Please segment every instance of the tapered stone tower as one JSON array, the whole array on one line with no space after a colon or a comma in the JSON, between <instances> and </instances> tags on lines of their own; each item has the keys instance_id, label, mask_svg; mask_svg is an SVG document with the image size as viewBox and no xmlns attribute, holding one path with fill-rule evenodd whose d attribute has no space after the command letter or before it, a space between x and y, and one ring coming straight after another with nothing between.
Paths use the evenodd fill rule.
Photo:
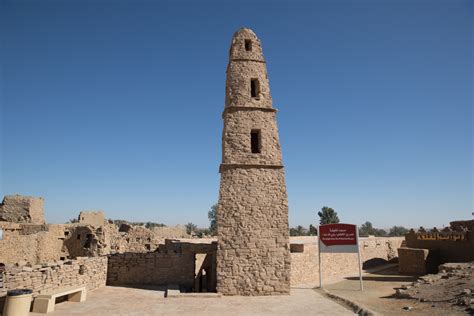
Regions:
<instances>
[{"instance_id":1,"label":"tapered stone tower","mask_svg":"<svg viewBox=\"0 0 474 316\"><path fill-rule=\"evenodd\" d=\"M291 261L289 245L288 206L284 172L276 120L276 111L272 106L267 70L260 41L252 30L243 28L234 34L230 50L227 71L225 108L223 113L224 125L222 140L222 163L220 167L221 178L219 200L217 213L218 241L217 264L217 292L228 295L272 295L290 293L290 265Z\"/></svg>"}]
</instances>

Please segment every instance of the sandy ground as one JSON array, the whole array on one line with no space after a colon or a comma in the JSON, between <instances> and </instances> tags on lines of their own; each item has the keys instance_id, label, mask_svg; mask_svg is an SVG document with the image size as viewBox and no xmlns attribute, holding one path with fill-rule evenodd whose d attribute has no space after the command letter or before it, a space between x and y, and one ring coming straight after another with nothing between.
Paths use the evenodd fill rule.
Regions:
<instances>
[{"instance_id":1,"label":"sandy ground","mask_svg":"<svg viewBox=\"0 0 474 316\"><path fill-rule=\"evenodd\" d=\"M47 315L55 316L64 315L80 316L107 315L224 315L320 315L354 315L352 312L331 300L322 296L312 289L292 289L291 294L286 296L243 297L239 296L212 298L199 297L185 298L164 298L164 291L108 286L88 293L87 301L82 303L65 302L57 304L54 312ZM30 313L31 316L38 316L45 314Z\"/></svg>"},{"instance_id":2,"label":"sandy ground","mask_svg":"<svg viewBox=\"0 0 474 316\"><path fill-rule=\"evenodd\" d=\"M356 303L360 306L380 315L430 315L434 316L443 315L466 315L467 313L451 307L449 304L419 302L419 301L411 299L400 299L395 296L395 289L399 288L403 285L408 285L417 280L416 276L399 276L397 267L393 267L386 270L373 273L365 273L363 277L364 281L364 292L359 291L359 281L358 277L351 277L339 282L325 286L325 290L340 297ZM404 309L404 307L412 307L410 311Z\"/></svg>"}]
</instances>

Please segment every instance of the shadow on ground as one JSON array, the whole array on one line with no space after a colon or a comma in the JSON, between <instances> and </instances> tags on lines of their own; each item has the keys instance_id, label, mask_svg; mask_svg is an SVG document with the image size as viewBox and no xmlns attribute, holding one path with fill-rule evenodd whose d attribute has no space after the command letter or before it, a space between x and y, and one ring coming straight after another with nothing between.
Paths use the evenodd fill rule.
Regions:
<instances>
[{"instance_id":1,"label":"shadow on ground","mask_svg":"<svg viewBox=\"0 0 474 316\"><path fill-rule=\"evenodd\" d=\"M363 281L370 281L389 282L412 282L416 280L416 278L408 276L393 277L377 276L363 276ZM359 277L347 277L346 280L359 280Z\"/></svg>"}]
</instances>

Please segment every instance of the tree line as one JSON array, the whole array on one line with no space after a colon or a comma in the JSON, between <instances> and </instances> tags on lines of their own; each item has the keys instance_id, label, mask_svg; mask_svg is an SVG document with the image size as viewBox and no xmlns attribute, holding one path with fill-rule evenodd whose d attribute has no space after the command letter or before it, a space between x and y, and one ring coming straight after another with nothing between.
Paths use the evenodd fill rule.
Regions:
<instances>
[{"instance_id":1,"label":"tree line","mask_svg":"<svg viewBox=\"0 0 474 316\"><path fill-rule=\"evenodd\" d=\"M382 237L388 237L403 236L409 232L409 230L402 226L392 226L389 230L374 228L372 222L367 221L359 226L359 236L364 237L371 235ZM329 224L335 224L340 222L339 218L336 211L330 207L324 206L318 213L320 225ZM290 236L317 236L317 230L311 223L308 229L300 225L296 227L290 229Z\"/></svg>"}]
</instances>

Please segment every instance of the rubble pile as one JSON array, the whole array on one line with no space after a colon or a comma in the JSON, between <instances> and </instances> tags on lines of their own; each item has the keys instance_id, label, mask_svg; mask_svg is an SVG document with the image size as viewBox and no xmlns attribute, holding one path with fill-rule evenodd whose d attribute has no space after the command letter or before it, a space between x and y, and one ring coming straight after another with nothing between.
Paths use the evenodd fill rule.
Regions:
<instances>
[{"instance_id":1,"label":"rubble pile","mask_svg":"<svg viewBox=\"0 0 474 316\"><path fill-rule=\"evenodd\" d=\"M416 299L422 302L428 302L433 304L440 303L447 303L465 309L469 312L474 312L474 261L467 263L447 263L439 266L439 273L435 274L429 274L421 277L411 285L405 286L396 290L396 296L400 298L405 298Z\"/></svg>"}]
</instances>

